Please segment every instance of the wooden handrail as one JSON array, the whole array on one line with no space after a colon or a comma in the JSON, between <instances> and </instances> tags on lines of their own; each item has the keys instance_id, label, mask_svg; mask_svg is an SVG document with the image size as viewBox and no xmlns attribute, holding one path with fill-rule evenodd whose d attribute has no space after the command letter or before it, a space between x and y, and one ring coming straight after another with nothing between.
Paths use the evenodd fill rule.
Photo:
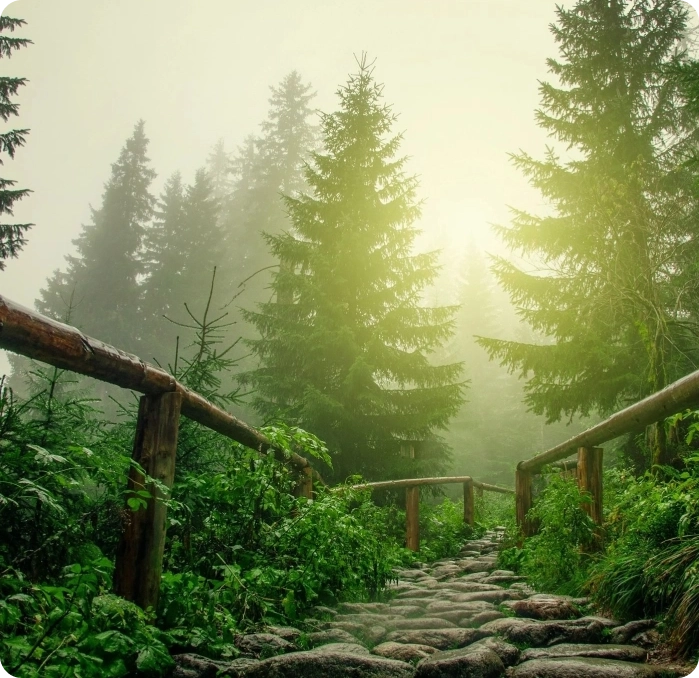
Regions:
<instances>
[{"instance_id":1,"label":"wooden handrail","mask_svg":"<svg viewBox=\"0 0 699 678\"><path fill-rule=\"evenodd\" d=\"M354 489L392 489L428 485L463 483L472 481L474 487L493 492L514 494L514 490L473 480L470 476L452 476L450 477L438 477L424 478L402 479L358 484L351 486ZM345 486L340 486L332 489L339 490Z\"/></svg>"},{"instance_id":2,"label":"wooden handrail","mask_svg":"<svg viewBox=\"0 0 699 678\"><path fill-rule=\"evenodd\" d=\"M186 387L165 371L133 355L84 334L72 326L50 319L11 301L0 295L0 347L40 361L112 384L148 395L177 392L182 395L181 414L229 438L261 453L272 452L279 461L301 469L311 466L308 460L294 453L289 457L281 450L274 447L267 437L260 432Z\"/></svg>"},{"instance_id":3,"label":"wooden handrail","mask_svg":"<svg viewBox=\"0 0 699 678\"><path fill-rule=\"evenodd\" d=\"M306 459L296 454L287 455L260 432L186 387L165 371L133 355L84 334L76 328L43 316L0 295L0 347L54 366L144 394L140 402L133 456L149 473L164 478L165 487L171 487L174 478L179 416L181 414L225 436L261 453L272 453L280 462L292 465L301 474L295 494L312 498L314 480L326 484ZM116 591L146 609L157 605L165 532L165 508L151 497L146 508L123 534L117 553L114 578ZM474 489L513 494L513 490L475 481L469 476L450 477L405 479L355 485L356 489L407 488L407 546L416 551L419 547L419 486L462 482L464 489L464 521L472 526L474 522ZM146 487L146 480L140 471L132 469L129 478L129 489ZM151 570L145 579L138 574L145 568ZM347 489L342 485L333 490Z\"/></svg>"},{"instance_id":4,"label":"wooden handrail","mask_svg":"<svg viewBox=\"0 0 699 678\"><path fill-rule=\"evenodd\" d=\"M545 465L565 459L575 453L578 448L593 448L625 434L643 430L647 426L695 405L699 404L699 369L640 401L612 415L607 419L541 454L519 463L517 469L536 474Z\"/></svg>"},{"instance_id":5,"label":"wooden handrail","mask_svg":"<svg viewBox=\"0 0 699 678\"><path fill-rule=\"evenodd\" d=\"M515 494L514 490L473 480L471 476L449 476L445 477L428 477L374 482L357 484L350 486L345 485L336 487L331 491L339 491L348 489L367 490L406 488L406 547L413 551L419 551L419 487L433 485L458 483L463 485L464 509L464 523L472 527L475 523L474 496L474 488L505 494Z\"/></svg>"},{"instance_id":6,"label":"wooden handrail","mask_svg":"<svg viewBox=\"0 0 699 678\"><path fill-rule=\"evenodd\" d=\"M582 507L598 525L602 525L603 463L603 450L599 446L622 435L639 431L685 409L699 404L699 369L674 382L663 389L628 407L615 413L603 421L541 454L520 462L517 466L515 475L516 497L516 519L524 537L533 536L539 527L529 514L533 504L532 476L540 472L544 466L550 464L565 471L575 471L579 488L590 496L591 500ZM564 464L559 463L577 452L577 461Z\"/></svg>"}]
</instances>

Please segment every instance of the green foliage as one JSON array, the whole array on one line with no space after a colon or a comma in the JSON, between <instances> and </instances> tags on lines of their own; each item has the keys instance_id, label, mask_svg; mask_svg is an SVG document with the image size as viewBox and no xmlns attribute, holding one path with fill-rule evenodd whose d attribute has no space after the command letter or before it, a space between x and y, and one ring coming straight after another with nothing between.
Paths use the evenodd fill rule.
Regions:
<instances>
[{"instance_id":1,"label":"green foliage","mask_svg":"<svg viewBox=\"0 0 699 678\"><path fill-rule=\"evenodd\" d=\"M480 495L477 494L474 501L475 515L475 522L478 526L488 529L499 526L510 528L514 525L515 519L515 499L513 494L505 494L489 492L484 492Z\"/></svg>"},{"instance_id":2,"label":"green foliage","mask_svg":"<svg viewBox=\"0 0 699 678\"><path fill-rule=\"evenodd\" d=\"M585 552L595 542L594 522L581 507L589 500L589 496L582 494L573 480L563 478L557 474L550 474L546 487L537 498L534 506L528 514L529 519L539 524L538 533L525 541L522 548L510 547L500 554L500 564L526 575L533 586L538 590L567 594L578 594L582 586L589 562L589 555Z\"/></svg>"},{"instance_id":3,"label":"green foliage","mask_svg":"<svg viewBox=\"0 0 699 678\"><path fill-rule=\"evenodd\" d=\"M200 427L182 425L180 445L193 456L183 458L171 493L159 486L168 504L168 528L160 601L152 619L133 606L109 594L112 558L128 510L141 510L151 496L145 491L124 495L136 414L127 408L122 424L107 426L69 377L57 369L36 369L31 400L17 403L9 389L0 388L0 578L6 600L0 607L3 643L0 661L21 676L73 674L79 676L163 675L171 664L168 651L192 650L216 657L235 657L234 634L266 623L298 621L311 604L378 597L390 578L393 566L405 560L404 550L384 536L391 509L376 507L368 493L345 488L335 493L318 486L315 500L295 497L296 476L271 455L262 456ZM215 322L205 318L196 325L197 337L189 358L180 358L181 378L222 404L231 396L217 393L220 372L228 364L216 348ZM289 454L293 452L327 465L330 461L325 444L304 430L280 424L263 429L273 443Z\"/></svg>"},{"instance_id":4,"label":"green foliage","mask_svg":"<svg viewBox=\"0 0 699 678\"><path fill-rule=\"evenodd\" d=\"M664 622L668 638L677 653L688 657L699 648L695 631L699 622L699 577L696 563L699 556L699 454L695 452L685 457L683 470L662 467L639 477L624 468L607 469L604 475L604 523L601 530L604 540L604 550L589 549L595 542L595 527L580 506L585 500L573 482L553 475L530 513L532 519L539 521L539 534L525 540L520 548L512 543L519 536L513 531L509 534L510 543L499 555L500 566L527 574L533 586L542 591L577 594L587 591L597 606L622 621L655 616ZM690 445L692 433L686 428L684 445ZM676 425L675 417L668 424Z\"/></svg>"},{"instance_id":5,"label":"green foliage","mask_svg":"<svg viewBox=\"0 0 699 678\"><path fill-rule=\"evenodd\" d=\"M117 346L121 349L138 353L140 336L133 329L141 326L140 307L140 280L144 271L140 255L143 233L152 216L154 199L149 190L156 173L150 168L147 153L149 141L145 134L145 122L139 121L123 147L116 162L111 165L111 174L105 185L100 208L92 210L92 222L84 227L76 241L77 255L67 257L68 266L65 271L57 271L47 282L36 305L40 312L53 318L62 319L67 301L74 293L76 301L71 322L87 333Z\"/></svg>"},{"instance_id":6,"label":"green foliage","mask_svg":"<svg viewBox=\"0 0 699 678\"><path fill-rule=\"evenodd\" d=\"M26 242L26 233L34 224L4 224L0 225L0 271L5 270L5 259L17 257ZM19 113L19 104L13 103L12 98L18 94L19 89L27 83L27 78L0 76L0 118L5 122ZM24 20L2 16L0 20L0 58L10 58L15 51L31 44L31 40L8 36L6 32L12 32L26 24ZM26 197L31 191L27 189L14 189L15 181L8 179L0 179L0 216L12 216L14 203ZM28 129L13 129L0 134L0 148L10 159L14 158L17 149L25 145ZM4 164L5 160L1 160L0 164Z\"/></svg>"},{"instance_id":7,"label":"green foliage","mask_svg":"<svg viewBox=\"0 0 699 678\"><path fill-rule=\"evenodd\" d=\"M497 229L515 256L526 259L525 267L498 257L492 269L524 319L545 341L480 340L485 348L511 370L527 378L526 401L533 411L554 422L565 416L613 411L623 402L640 399L690 371L696 363L696 295L696 212L695 169L686 166L687 155L694 153L697 117L684 110L682 89L667 67L686 58L687 5L679 0L648 1L644 0L578 0L572 8L557 7L557 21L551 28L561 58L547 60L554 81L540 84L541 106L535 117L552 141L540 160L522 151L512 157L515 164L551 207L542 217L516 209L511 227Z\"/></svg>"},{"instance_id":8,"label":"green foliage","mask_svg":"<svg viewBox=\"0 0 699 678\"><path fill-rule=\"evenodd\" d=\"M678 651L686 655L697 649L696 637L692 630L699 621L696 604L699 593L695 562L699 529L699 456L695 454L685 459L687 466L682 472L665 466L660 474L646 474L639 478L621 469L606 473L605 486L613 492L606 515L605 528L609 544L605 554L592 568L588 585L595 600L622 619L663 614L666 618L670 639Z\"/></svg>"},{"instance_id":9,"label":"green foliage","mask_svg":"<svg viewBox=\"0 0 699 678\"><path fill-rule=\"evenodd\" d=\"M141 306L144 316L141 326L142 337L142 355L164 362L168 351L174 346L180 325L192 323L190 309L200 309L207 305L212 309L220 306L229 293L225 286L217 288L213 306L210 299L214 292L208 285L213 270L225 263L221 247L223 234L218 218L220 207L214 193L213 181L203 168L196 171L193 184L184 187L180 174L176 173L168 179L160 199L153 224L145 230L144 242L146 251L143 256L146 276L140 286Z\"/></svg>"},{"instance_id":10,"label":"green foliage","mask_svg":"<svg viewBox=\"0 0 699 678\"><path fill-rule=\"evenodd\" d=\"M280 419L319 435L334 453L334 475L342 481L354 472L372 478L393 474L401 464L401 446L419 441L416 467L423 471L444 468L447 448L434 432L444 428L461 401L460 364L432 365L428 357L451 334L453 307L427 308L420 305L423 290L437 276L436 253L414 255L412 250L420 208L415 196L418 180L405 174L406 158L396 157L402 137L390 135L396 117L382 99L382 87L374 81L372 66L362 57L358 70L339 91L340 110L322 116L323 152L314 153L305 173L310 192L284 195L291 227L281 234L267 237L279 267L272 286L277 298L244 315L257 329L260 337L249 342L261 365L244 376L256 389L254 407L268 420Z\"/></svg>"},{"instance_id":11,"label":"green foliage","mask_svg":"<svg viewBox=\"0 0 699 678\"><path fill-rule=\"evenodd\" d=\"M106 592L110 581L112 565L110 560L98 556L84 567L78 564L68 566L55 584L33 584L25 579L19 571L7 569L0 575L0 648L0 660L11 675L22 678L62 677L68 675L80 678L119 677L128 675L161 676L174 665L163 639L170 642L159 630L149 625L143 612L133 604Z\"/></svg>"},{"instance_id":12,"label":"green foliage","mask_svg":"<svg viewBox=\"0 0 699 678\"><path fill-rule=\"evenodd\" d=\"M442 503L435 505L424 503L420 505L420 560L430 561L457 556L462 547L465 540L474 537L476 531L464 522L464 509L463 500L455 502L445 498Z\"/></svg>"},{"instance_id":13,"label":"green foliage","mask_svg":"<svg viewBox=\"0 0 699 678\"><path fill-rule=\"evenodd\" d=\"M4 567L20 568L34 580L59 574L65 566L91 557L90 543L96 544L107 553L111 553L115 545L115 535L120 525L120 511L123 503L124 477L130 461L124 450L112 445L104 425L96 420L96 411L75 387L74 381L60 370L39 367L32 375L34 396L26 402L17 402L10 389L0 385L0 571Z\"/></svg>"}]
</instances>

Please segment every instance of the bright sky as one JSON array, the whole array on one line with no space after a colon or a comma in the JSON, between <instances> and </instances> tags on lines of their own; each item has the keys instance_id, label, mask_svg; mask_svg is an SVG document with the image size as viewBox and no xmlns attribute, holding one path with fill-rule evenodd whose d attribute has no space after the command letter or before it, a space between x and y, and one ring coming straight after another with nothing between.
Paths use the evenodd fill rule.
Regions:
<instances>
[{"instance_id":1,"label":"bright sky","mask_svg":"<svg viewBox=\"0 0 699 678\"><path fill-rule=\"evenodd\" d=\"M537 210L541 200L508 163L507 153L521 148L541 155L545 141L532 116L538 103L537 80L547 78L545 59L557 53L547 25L555 19L555 0L255 0L17 0L3 12L28 21L21 34L36 43L2 62L2 72L31 79L20 95L20 117L15 125L32 129L27 146L2 168L2 175L35 192L16 210L17 220L35 222L25 251L0 274L0 292L30 307L46 279L72 249L71 242L90 219L90 205L99 207L103 185L123 144L139 118L145 119L158 193L166 177L179 168L188 181L220 136L232 151L248 134L256 132L268 108L269 85L274 85L295 68L316 88L316 107L326 112L336 109L335 90L355 68L354 55L364 51L377 60L375 75L385 86L385 98L400 116L397 130L405 130L404 152L412 157L410 169L421 176L420 196L426 200L422 224L427 244L445 247L446 261L458 262L470 241L487 250L496 247L487 222L507 223L507 204Z\"/></svg>"}]
</instances>

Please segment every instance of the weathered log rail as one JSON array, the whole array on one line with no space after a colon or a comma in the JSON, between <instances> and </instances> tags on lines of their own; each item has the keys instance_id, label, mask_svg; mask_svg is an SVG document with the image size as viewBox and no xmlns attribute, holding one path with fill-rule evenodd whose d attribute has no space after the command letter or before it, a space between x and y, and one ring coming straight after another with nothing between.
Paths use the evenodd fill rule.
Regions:
<instances>
[{"instance_id":1,"label":"weathered log rail","mask_svg":"<svg viewBox=\"0 0 699 678\"><path fill-rule=\"evenodd\" d=\"M469 476L454 476L450 477L416 478L374 482L353 485L352 489L385 490L406 488L406 545L409 550L419 551L419 487L428 486L459 483L463 485L464 511L464 522L473 527L475 520L474 489L481 495L484 490L497 493L514 494L514 490L477 481Z\"/></svg>"},{"instance_id":2,"label":"weathered log rail","mask_svg":"<svg viewBox=\"0 0 699 678\"><path fill-rule=\"evenodd\" d=\"M133 355L86 335L74 327L47 318L0 295L0 348L107 383L141 393L133 451L133 458L150 478L156 479L169 489L173 485L180 414L262 454L273 454L278 461L289 466L298 473L296 495L312 498L314 481L325 484L306 458L277 449L264 434L189 389L165 371ZM134 513L126 526L117 550L114 580L115 591L145 609L157 606L166 530L166 508L157 491L135 467L129 473L127 492L148 489L152 496L145 509ZM453 478L424 478L364 484L364 488L376 488L385 485L406 487L412 524L408 545L416 551L419 545L418 518L420 485L462 482L464 486L465 521L473 525L473 489L507 493L513 491L460 476Z\"/></svg>"},{"instance_id":3,"label":"weathered log rail","mask_svg":"<svg viewBox=\"0 0 699 678\"><path fill-rule=\"evenodd\" d=\"M299 455L293 454L289 457L281 450L277 448L260 432L186 387L165 371L144 361L140 358L84 334L74 327L52 320L0 296L0 348L12 351L48 364L147 395L156 395L169 392L178 392L182 395L181 414L229 438L261 453L273 453L278 460L300 469L310 466L309 462Z\"/></svg>"},{"instance_id":4,"label":"weathered log rail","mask_svg":"<svg viewBox=\"0 0 699 678\"><path fill-rule=\"evenodd\" d=\"M602 522L602 508L603 486L602 478L603 462L603 450L599 446L626 434L641 432L646 427L661 421L688 408L699 406L699 369L674 382L663 389L628 407L615 413L603 421L554 447L527 460L521 461L517 465L515 481L516 493L516 518L524 536L530 536L536 532L536 525L527 519L527 513L533 507L532 484L533 475L540 474L544 466L551 465L570 473L576 473L580 489L589 493L592 501L583 507L599 526ZM576 453L578 459L565 463L561 463Z\"/></svg>"}]
</instances>

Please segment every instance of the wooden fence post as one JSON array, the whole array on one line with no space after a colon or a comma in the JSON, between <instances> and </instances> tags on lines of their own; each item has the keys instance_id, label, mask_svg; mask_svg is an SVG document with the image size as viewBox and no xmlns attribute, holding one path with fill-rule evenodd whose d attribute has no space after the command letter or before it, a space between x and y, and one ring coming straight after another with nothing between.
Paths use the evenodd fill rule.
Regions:
<instances>
[{"instance_id":1,"label":"wooden fence post","mask_svg":"<svg viewBox=\"0 0 699 678\"><path fill-rule=\"evenodd\" d=\"M302 468L300 476L294 489L294 496L299 497L305 497L309 499L313 499L313 470L310 466Z\"/></svg>"},{"instance_id":2,"label":"wooden fence post","mask_svg":"<svg viewBox=\"0 0 699 678\"><path fill-rule=\"evenodd\" d=\"M535 535L535 528L531 521L526 517L533 504L532 493L532 475L530 471L523 470L518 467L516 471L515 483L516 499L516 518L517 524L521 529L524 537L529 537Z\"/></svg>"},{"instance_id":3,"label":"wooden fence post","mask_svg":"<svg viewBox=\"0 0 699 678\"><path fill-rule=\"evenodd\" d=\"M406 487L406 547L416 553L419 549L419 503L420 491L419 486Z\"/></svg>"},{"instance_id":4,"label":"wooden fence post","mask_svg":"<svg viewBox=\"0 0 699 678\"><path fill-rule=\"evenodd\" d=\"M584 510L588 513L596 525L600 526L602 522L603 476L603 449L580 447L578 451L577 474L579 490L588 492L591 496L592 502L583 506Z\"/></svg>"},{"instance_id":5,"label":"wooden fence post","mask_svg":"<svg viewBox=\"0 0 699 678\"><path fill-rule=\"evenodd\" d=\"M474 525L474 517L475 513L474 508L474 490L473 479L463 482L464 512L464 521L467 525L472 526Z\"/></svg>"},{"instance_id":6,"label":"wooden fence post","mask_svg":"<svg viewBox=\"0 0 699 678\"><path fill-rule=\"evenodd\" d=\"M114 579L114 592L144 609L157 607L166 529L166 508L152 484L146 486L144 476L132 468L129 474L127 489L134 492L146 489L153 496L146 501L146 506L134 511L127 506L127 522L117 550ZM169 489L173 486L180 411L182 396L175 391L155 395L145 395L140 399L136 432L132 457L150 477L160 481ZM135 497L131 492L126 498Z\"/></svg>"}]
</instances>

